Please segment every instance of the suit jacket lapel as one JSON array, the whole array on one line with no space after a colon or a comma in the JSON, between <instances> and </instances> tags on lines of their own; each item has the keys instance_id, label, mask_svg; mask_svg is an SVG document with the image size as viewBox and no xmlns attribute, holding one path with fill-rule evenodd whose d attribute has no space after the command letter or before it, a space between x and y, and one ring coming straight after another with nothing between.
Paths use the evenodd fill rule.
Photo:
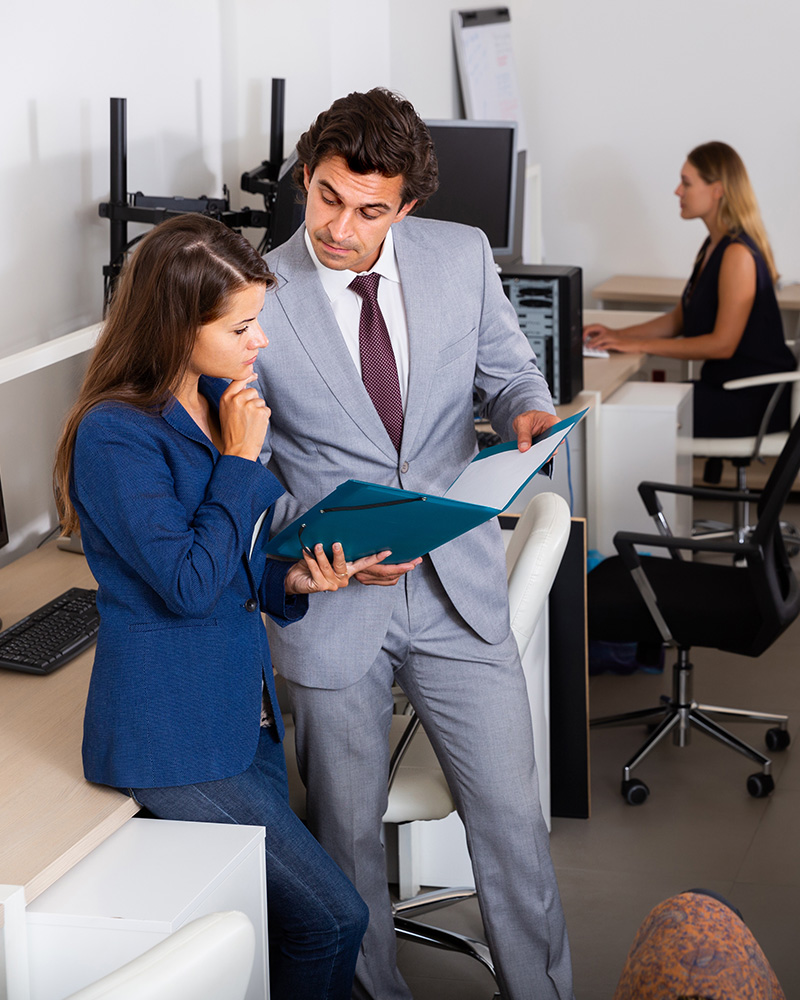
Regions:
<instances>
[{"instance_id":1,"label":"suit jacket lapel","mask_svg":"<svg viewBox=\"0 0 800 1000\"><path fill-rule=\"evenodd\" d=\"M437 361L438 347L434 334L447 322L441 310L441 298L436 295L431 286L429 261L413 237L413 226L406 226L402 221L394 226L393 232L395 248L402 286L409 338L409 381L401 451L404 456L409 453L419 432L428 409L427 405Z\"/></svg>"},{"instance_id":2,"label":"suit jacket lapel","mask_svg":"<svg viewBox=\"0 0 800 1000\"><path fill-rule=\"evenodd\" d=\"M216 447L198 426L174 396L167 404L161 414L162 418L176 430L184 436L202 445L215 456L218 454ZM215 409L219 410L219 401L228 384L225 380L200 376L200 390L211 402Z\"/></svg>"},{"instance_id":3,"label":"suit jacket lapel","mask_svg":"<svg viewBox=\"0 0 800 1000\"><path fill-rule=\"evenodd\" d=\"M305 244L302 227L285 245L274 266L278 284L276 295L288 321L316 369L340 404L352 417L368 438L388 455L396 457L394 446L357 372Z\"/></svg>"}]
</instances>

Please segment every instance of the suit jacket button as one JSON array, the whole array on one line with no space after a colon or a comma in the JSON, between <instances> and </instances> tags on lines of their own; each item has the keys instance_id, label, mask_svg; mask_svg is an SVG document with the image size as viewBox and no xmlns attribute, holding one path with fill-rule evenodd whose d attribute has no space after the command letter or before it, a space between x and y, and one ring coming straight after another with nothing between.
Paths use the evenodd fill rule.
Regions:
<instances>
[{"instance_id":1,"label":"suit jacket button","mask_svg":"<svg viewBox=\"0 0 800 1000\"><path fill-rule=\"evenodd\" d=\"M249 612L253 612L257 610L258 606L258 602L255 598L251 597L245 603L244 608Z\"/></svg>"},{"instance_id":2,"label":"suit jacket button","mask_svg":"<svg viewBox=\"0 0 800 1000\"><path fill-rule=\"evenodd\" d=\"M400 472L404 474L408 472L409 466L408 462L404 462L402 466L401 467Z\"/></svg>"}]
</instances>

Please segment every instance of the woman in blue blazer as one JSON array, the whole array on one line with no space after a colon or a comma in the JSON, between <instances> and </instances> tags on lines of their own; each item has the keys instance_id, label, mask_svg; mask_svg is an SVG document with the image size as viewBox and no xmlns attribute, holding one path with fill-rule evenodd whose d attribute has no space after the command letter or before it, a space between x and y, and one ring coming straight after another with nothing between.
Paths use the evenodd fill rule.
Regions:
<instances>
[{"instance_id":1,"label":"woman in blue blazer","mask_svg":"<svg viewBox=\"0 0 800 1000\"><path fill-rule=\"evenodd\" d=\"M349 563L338 546L330 563L321 550L294 564L269 560L264 553L272 505L284 490L258 459L271 413L254 387L253 362L267 341L256 320L274 280L265 263L245 239L210 218L188 213L161 224L146 236L123 269L108 318L58 447L55 475L57 499L65 531L80 529L86 557L97 581L101 624L85 715L83 755L86 778L125 790L156 816L172 819L250 824L265 826L272 997L314 1000L349 997L357 953L367 922L367 909L347 879L290 810L279 713L262 610L282 627L304 616L310 592L336 590L377 557Z\"/></svg>"}]
</instances>

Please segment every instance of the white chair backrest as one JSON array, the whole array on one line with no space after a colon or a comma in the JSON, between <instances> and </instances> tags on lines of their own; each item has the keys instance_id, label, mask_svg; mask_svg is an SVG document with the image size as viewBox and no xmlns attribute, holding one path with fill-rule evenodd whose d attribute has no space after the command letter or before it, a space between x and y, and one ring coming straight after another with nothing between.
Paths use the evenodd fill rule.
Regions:
<instances>
[{"instance_id":1,"label":"white chair backrest","mask_svg":"<svg viewBox=\"0 0 800 1000\"><path fill-rule=\"evenodd\" d=\"M228 911L208 915L191 921L126 965L70 996L66 1000L224 1000L243 1000L249 984L255 951L255 931L247 915L238 911Z\"/></svg>"},{"instance_id":2,"label":"white chair backrest","mask_svg":"<svg viewBox=\"0 0 800 1000\"><path fill-rule=\"evenodd\" d=\"M544 493L536 496L530 501L515 527L506 552L511 625L522 658L532 636L550 590L567 544L570 528L570 514L567 502L555 493Z\"/></svg>"},{"instance_id":3,"label":"white chair backrest","mask_svg":"<svg viewBox=\"0 0 800 1000\"><path fill-rule=\"evenodd\" d=\"M790 402L791 426L794 426L800 416L800 381L792 382Z\"/></svg>"},{"instance_id":4,"label":"white chair backrest","mask_svg":"<svg viewBox=\"0 0 800 1000\"><path fill-rule=\"evenodd\" d=\"M795 382L791 385L790 392L790 412L791 426L794 426L800 416L800 382ZM800 340L796 339L787 339L786 344L792 352L797 360L798 364L798 369L800 369Z\"/></svg>"}]
</instances>

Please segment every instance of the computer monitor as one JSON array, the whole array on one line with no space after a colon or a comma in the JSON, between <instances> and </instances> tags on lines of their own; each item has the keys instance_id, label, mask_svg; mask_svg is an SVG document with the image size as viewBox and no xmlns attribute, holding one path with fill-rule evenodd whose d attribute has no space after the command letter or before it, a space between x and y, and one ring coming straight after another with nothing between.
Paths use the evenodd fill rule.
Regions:
<instances>
[{"instance_id":1,"label":"computer monitor","mask_svg":"<svg viewBox=\"0 0 800 1000\"><path fill-rule=\"evenodd\" d=\"M269 236L269 249L275 248L290 238L303 222L305 215L305 200L292 179L293 171L297 161L297 152L295 148L281 166L277 181L277 187L270 217Z\"/></svg>"},{"instance_id":2,"label":"computer monitor","mask_svg":"<svg viewBox=\"0 0 800 1000\"><path fill-rule=\"evenodd\" d=\"M517 124L509 121L437 120L426 122L431 134L439 165L439 188L424 206L413 213L421 217L463 223L480 228L486 234L495 257L510 256L514 250L518 158L517 153Z\"/></svg>"}]
</instances>

